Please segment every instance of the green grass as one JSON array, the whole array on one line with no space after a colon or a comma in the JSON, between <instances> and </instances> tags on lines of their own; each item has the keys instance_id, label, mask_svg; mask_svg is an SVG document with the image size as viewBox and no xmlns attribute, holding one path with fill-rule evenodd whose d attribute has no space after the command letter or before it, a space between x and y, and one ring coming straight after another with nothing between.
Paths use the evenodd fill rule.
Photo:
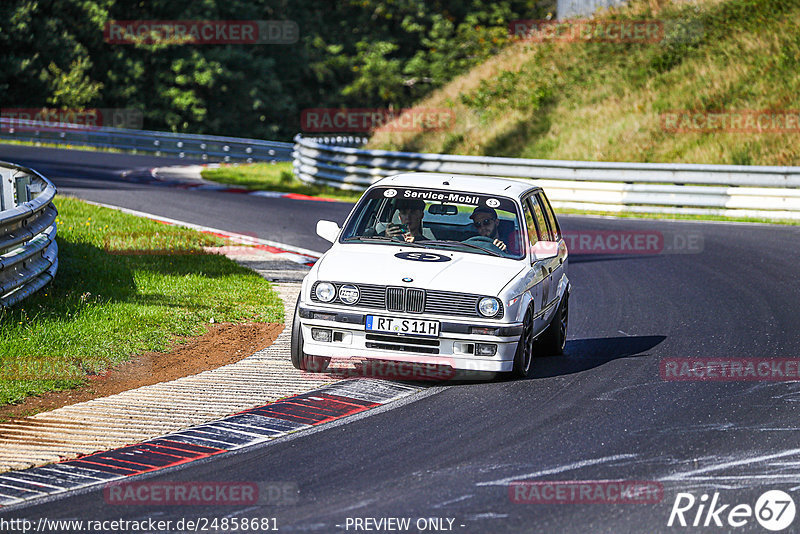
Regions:
<instances>
[{"instance_id":1,"label":"green grass","mask_svg":"<svg viewBox=\"0 0 800 534\"><path fill-rule=\"evenodd\" d=\"M47 391L73 388L83 383L88 375L97 374L142 352L168 350L179 337L201 335L211 322L283 322L283 304L265 279L223 256L205 253L203 247L225 244L219 238L98 207L67 197L57 197L58 223L59 269L54 282L14 307L0 312L0 404L12 403Z\"/></svg>"},{"instance_id":2,"label":"green grass","mask_svg":"<svg viewBox=\"0 0 800 534\"><path fill-rule=\"evenodd\" d=\"M228 165L213 169L203 169L202 174L203 178L216 182L254 190L262 190L291 193L315 197L330 198L346 202L354 202L358 200L362 193L341 190L328 186L309 185L299 180L293 175L291 162L281 162L279 163L263 163Z\"/></svg>"}]
</instances>

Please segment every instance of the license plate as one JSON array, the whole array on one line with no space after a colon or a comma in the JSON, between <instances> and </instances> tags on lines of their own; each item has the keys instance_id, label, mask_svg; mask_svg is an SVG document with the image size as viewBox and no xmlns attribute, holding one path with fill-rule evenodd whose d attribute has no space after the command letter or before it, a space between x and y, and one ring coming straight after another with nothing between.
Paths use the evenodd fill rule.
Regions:
<instances>
[{"instance_id":1,"label":"license plate","mask_svg":"<svg viewBox=\"0 0 800 534\"><path fill-rule=\"evenodd\" d=\"M440 322L438 321L421 320L380 316L367 315L366 320L366 331L410 335L438 337Z\"/></svg>"}]
</instances>

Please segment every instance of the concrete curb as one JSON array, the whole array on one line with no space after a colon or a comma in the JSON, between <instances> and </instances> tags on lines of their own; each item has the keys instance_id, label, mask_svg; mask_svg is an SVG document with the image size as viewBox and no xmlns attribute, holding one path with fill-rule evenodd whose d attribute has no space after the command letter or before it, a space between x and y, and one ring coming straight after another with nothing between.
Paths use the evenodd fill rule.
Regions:
<instances>
[{"instance_id":1,"label":"concrete curb","mask_svg":"<svg viewBox=\"0 0 800 534\"><path fill-rule=\"evenodd\" d=\"M294 304L300 286L297 282L274 286L286 304L288 324L271 346L236 363L175 380L131 390L0 424L0 471L26 468L64 460L149 439L286 397L314 389L324 384L320 377L302 376L289 362L290 327Z\"/></svg>"}]
</instances>

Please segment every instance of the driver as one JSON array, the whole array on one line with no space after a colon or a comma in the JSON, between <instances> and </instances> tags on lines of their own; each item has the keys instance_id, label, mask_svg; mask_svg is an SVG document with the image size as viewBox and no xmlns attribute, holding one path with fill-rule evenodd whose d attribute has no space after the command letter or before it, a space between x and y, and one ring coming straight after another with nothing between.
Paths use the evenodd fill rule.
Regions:
<instances>
[{"instance_id":1,"label":"driver","mask_svg":"<svg viewBox=\"0 0 800 534\"><path fill-rule=\"evenodd\" d=\"M475 208L470 217L473 221L473 224L480 236L487 237L493 240L493 244L502 251L506 251L507 247L506 243L501 240L498 231L499 223L497 212L492 208L480 206Z\"/></svg>"},{"instance_id":2,"label":"driver","mask_svg":"<svg viewBox=\"0 0 800 534\"><path fill-rule=\"evenodd\" d=\"M429 229L423 227L422 220L426 204L422 199L398 199L395 205L400 219L401 225L391 223L386 227L385 235L389 237L402 237L405 241L411 243L417 241L436 239Z\"/></svg>"}]
</instances>

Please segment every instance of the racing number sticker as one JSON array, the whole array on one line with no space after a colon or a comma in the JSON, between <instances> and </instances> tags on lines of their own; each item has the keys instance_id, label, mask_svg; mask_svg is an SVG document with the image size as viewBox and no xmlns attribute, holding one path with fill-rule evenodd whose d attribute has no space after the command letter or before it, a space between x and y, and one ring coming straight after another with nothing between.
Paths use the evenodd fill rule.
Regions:
<instances>
[{"instance_id":1,"label":"racing number sticker","mask_svg":"<svg viewBox=\"0 0 800 534\"><path fill-rule=\"evenodd\" d=\"M406 260L428 262L446 262L451 260L451 258L443 255L426 252L402 252L395 254L395 257Z\"/></svg>"}]
</instances>

